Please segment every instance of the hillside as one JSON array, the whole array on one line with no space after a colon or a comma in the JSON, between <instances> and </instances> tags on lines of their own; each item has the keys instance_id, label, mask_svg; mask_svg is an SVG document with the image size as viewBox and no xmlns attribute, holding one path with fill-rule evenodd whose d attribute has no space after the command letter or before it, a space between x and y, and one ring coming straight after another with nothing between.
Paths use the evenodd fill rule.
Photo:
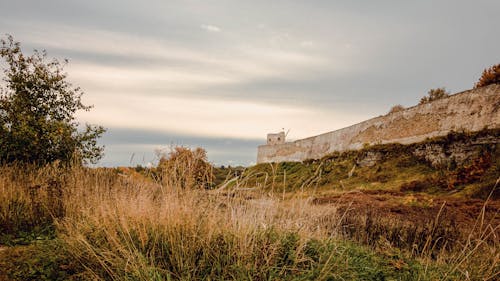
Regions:
<instances>
[{"instance_id":1,"label":"hillside","mask_svg":"<svg viewBox=\"0 0 500 281\"><path fill-rule=\"evenodd\" d=\"M474 133L454 132L442 137L437 137L418 143L405 145L399 144L391 144L367 146L363 149L334 153L317 160L306 160L302 162L290 162L259 164L249 168L243 173L243 178L247 177L246 182L263 188L282 191L284 186L290 191L294 190L309 191L313 189L319 192L332 192L347 191L355 189L370 190L385 190L407 192L425 192L433 194L446 194L455 193L455 196L486 199L500 174L499 157L499 149L500 129L484 130ZM499 198L499 193L497 189L492 193L493 198Z\"/></svg>"}]
</instances>

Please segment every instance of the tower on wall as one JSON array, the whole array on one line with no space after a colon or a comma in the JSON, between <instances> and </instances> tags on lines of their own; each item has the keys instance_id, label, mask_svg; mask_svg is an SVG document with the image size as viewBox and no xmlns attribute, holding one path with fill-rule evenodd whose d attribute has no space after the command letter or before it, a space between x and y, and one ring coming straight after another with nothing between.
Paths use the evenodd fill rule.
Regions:
<instances>
[{"instance_id":1,"label":"tower on wall","mask_svg":"<svg viewBox=\"0 0 500 281\"><path fill-rule=\"evenodd\" d=\"M277 133L273 133L267 134L267 145L271 145L284 144L285 142L285 138L286 136L284 131Z\"/></svg>"}]
</instances>

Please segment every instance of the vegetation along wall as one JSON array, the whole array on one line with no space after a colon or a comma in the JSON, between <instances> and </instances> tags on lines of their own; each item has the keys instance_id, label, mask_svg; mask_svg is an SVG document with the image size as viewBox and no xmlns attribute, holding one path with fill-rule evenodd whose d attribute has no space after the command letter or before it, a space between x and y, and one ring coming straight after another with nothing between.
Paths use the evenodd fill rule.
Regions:
<instances>
[{"instance_id":1,"label":"vegetation along wall","mask_svg":"<svg viewBox=\"0 0 500 281\"><path fill-rule=\"evenodd\" d=\"M488 86L457 93L446 98L408 108L404 110L371 119L345 128L315 136L282 144L262 145L258 147L257 163L283 162L287 161L294 162L320 158L336 151L357 150L366 145L393 143L409 144L419 142L431 137L443 136L452 131L460 131L475 132L486 128L491 129L500 128L500 84L494 84Z\"/></svg>"}]
</instances>

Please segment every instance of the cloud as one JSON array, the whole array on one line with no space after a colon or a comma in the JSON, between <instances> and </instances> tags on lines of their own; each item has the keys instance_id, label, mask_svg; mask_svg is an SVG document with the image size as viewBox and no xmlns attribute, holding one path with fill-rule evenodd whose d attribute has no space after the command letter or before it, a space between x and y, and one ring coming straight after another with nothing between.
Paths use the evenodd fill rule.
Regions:
<instances>
[{"instance_id":1,"label":"cloud","mask_svg":"<svg viewBox=\"0 0 500 281\"><path fill-rule=\"evenodd\" d=\"M154 38L109 31L75 27L60 28L48 34L36 30L53 30L52 25L40 25L32 28L33 33L29 38L31 43L66 52L78 52L78 57L72 60L67 69L70 80L85 90L84 102L95 105L93 111L80 114L81 120L104 125L108 127L124 127L172 132L207 137L258 138L284 127L292 129L292 136L296 138L317 134L354 123L373 116L373 110L365 110L361 113L349 112L348 107L342 108L345 104L332 104L342 96L338 94L339 79L334 76L350 70L351 56L340 47L333 64L320 54L308 52L299 48L274 48L259 44L237 45L223 51L206 49L198 46L181 46ZM101 59L106 57L114 57L112 62ZM137 48L133 42L141 42L141 48ZM129 62L115 65L116 60Z\"/></svg>"},{"instance_id":2,"label":"cloud","mask_svg":"<svg viewBox=\"0 0 500 281\"><path fill-rule=\"evenodd\" d=\"M209 32L219 32L222 30L218 27L213 25L206 24L202 24L201 26L200 24L200 28L201 28Z\"/></svg>"},{"instance_id":3,"label":"cloud","mask_svg":"<svg viewBox=\"0 0 500 281\"><path fill-rule=\"evenodd\" d=\"M132 80L138 80L148 77L162 76L166 79L171 76L173 80L191 85L191 81L185 80L185 76L198 76L198 80L214 80L216 75L220 81L251 81L261 77L286 76L290 77L294 73L300 76L312 68L323 67L327 60L318 53L310 54L298 49L272 48L256 44L234 45L222 50L218 48L212 50L205 46L195 45L183 45L148 36L127 34L127 33L70 26L62 27L48 23L33 23L19 22L14 25L26 30L23 42L39 48L47 49L52 56L55 50L70 57L70 67L76 64L81 65L82 71L95 74L95 78L106 77L106 73L111 73L115 76L121 75ZM336 66L340 67L345 61L337 60ZM113 84L114 79L107 79ZM45 30L53 30L47 34ZM207 75L207 79L200 77ZM74 74L72 69L71 76Z\"/></svg>"},{"instance_id":4,"label":"cloud","mask_svg":"<svg viewBox=\"0 0 500 281\"><path fill-rule=\"evenodd\" d=\"M339 107L322 109L300 105L293 106L277 103L273 104L245 101L203 98L197 97L145 96L138 93L124 95L120 93L109 93L93 91L86 94L84 102L96 105L90 112L80 112L77 117L83 122L102 124L106 127L122 127L151 130L202 137L217 137L251 139L260 139L267 133L277 131L284 127L292 129L291 137L298 138L319 134L331 130L341 128L370 117L369 113L350 112Z\"/></svg>"},{"instance_id":5,"label":"cloud","mask_svg":"<svg viewBox=\"0 0 500 281\"><path fill-rule=\"evenodd\" d=\"M300 42L300 46L303 47L311 47L315 44L311 41L308 40Z\"/></svg>"},{"instance_id":6,"label":"cloud","mask_svg":"<svg viewBox=\"0 0 500 281\"><path fill-rule=\"evenodd\" d=\"M183 46L157 38L111 31L69 26L57 28L50 23L36 24L28 23L15 23L27 30L22 40L24 49L28 46L47 49L50 56L66 57L70 58L70 63L66 69L69 74L69 79L84 89L89 96L93 93L130 95L157 96L201 96L206 99L216 99L222 97L254 102L258 101L259 91L252 93L241 92L238 85L242 86L285 77L291 80L300 81L309 75L321 69L328 62L319 53L309 54L299 49L276 49L254 44L229 46L225 51L207 49L201 46ZM272 93L271 97L277 97L289 91L286 86L277 92ZM341 68L344 60L338 59L335 67ZM94 104L100 106L100 101L96 100ZM46 34L44 30L54 30ZM231 95L226 94L230 89Z\"/></svg>"}]
</instances>

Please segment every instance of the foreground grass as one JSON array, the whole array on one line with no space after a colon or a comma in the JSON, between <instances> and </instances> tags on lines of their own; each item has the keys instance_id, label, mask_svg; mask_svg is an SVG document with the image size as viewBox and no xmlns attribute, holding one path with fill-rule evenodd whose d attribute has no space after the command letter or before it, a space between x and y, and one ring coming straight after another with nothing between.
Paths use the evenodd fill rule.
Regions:
<instances>
[{"instance_id":1,"label":"foreground grass","mask_svg":"<svg viewBox=\"0 0 500 281\"><path fill-rule=\"evenodd\" d=\"M499 226L483 225L464 240L454 241L455 245L432 251L444 237L430 235L422 238L425 251L415 254L397 247L390 241L400 239L383 233L377 233L377 244L363 245L345 239L344 213L331 205L316 205L302 198L284 200L281 194L256 191L240 194L201 190L181 190L172 185L142 180L121 175L112 170L100 169L46 167L42 169L23 170L18 167L0 167L0 227L3 244L17 244L21 242L30 245L12 247L0 252L0 275L9 280L437 280L494 280L499 274L500 249L497 240L491 238L496 232ZM361 237L370 229L355 227L351 229ZM353 226L359 222L349 220Z\"/></svg>"},{"instance_id":2,"label":"foreground grass","mask_svg":"<svg viewBox=\"0 0 500 281\"><path fill-rule=\"evenodd\" d=\"M316 240L311 240L304 246L299 245L299 239L293 234L281 237L276 233L266 233L262 238L282 257L268 258L259 262L255 260L250 264L243 264L240 257L229 255L228 249L212 250L220 247L220 240L210 247L199 251L211 259L201 259L194 264L195 268L186 267L179 271L160 257L146 259L147 252L134 254L150 261L135 261L120 268L118 264L110 263L106 266L94 265L100 261L83 263L66 250L67 245L62 240L50 240L34 243L28 246L13 247L5 250L0 261L0 280L93 280L97 279L108 280L419 280L434 280L438 275L431 269L424 275L425 270L422 264L396 256L384 256L378 255L367 249L344 241L333 241L326 243ZM267 253L262 250L256 256ZM451 279L459 277L454 274ZM299 261L298 256L304 259Z\"/></svg>"}]
</instances>

